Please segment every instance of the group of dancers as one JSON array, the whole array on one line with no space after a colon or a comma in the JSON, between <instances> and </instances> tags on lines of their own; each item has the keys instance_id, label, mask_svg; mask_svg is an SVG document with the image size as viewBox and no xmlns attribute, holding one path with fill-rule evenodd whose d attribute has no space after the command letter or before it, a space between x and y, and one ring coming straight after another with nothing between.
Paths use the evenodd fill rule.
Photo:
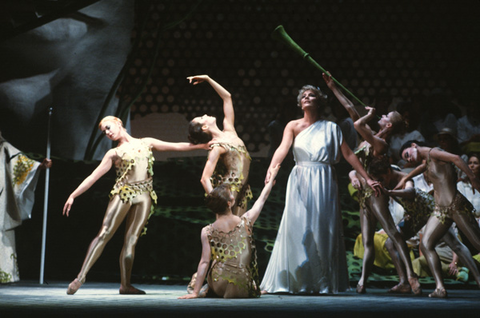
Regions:
<instances>
[{"instance_id":1,"label":"group of dancers","mask_svg":"<svg viewBox=\"0 0 480 318\"><path fill-rule=\"evenodd\" d=\"M86 191L114 165L117 172L117 177L100 231L91 243L79 274L68 286L67 294L75 294L85 281L87 274L121 223L126 218L125 242L120 257L121 283L119 293L124 294L145 294L130 283L136 243L157 200L152 184L153 168L153 151L184 151L203 149L210 151L200 180L206 193L206 205L216 216L216 221L201 230L202 253L198 267L187 289L189 293L179 298L193 298L210 296L230 298L256 297L266 293L317 294L332 294L349 290L349 281L337 180L334 166L343 157L354 169L350 174L352 184L359 192L361 230L365 249L362 272L356 291L363 294L374 260L373 237L377 220L387 233L396 256L395 261L400 281L391 292L422 294L422 288L414 272L405 240L423 222L427 226L420 246L436 279L436 288L431 297L447 297L439 267L439 260L434 248L441 238L450 243L465 264L475 264L450 229L454 221L476 248L480 251L480 230L472 214L472 206L456 189L456 182L452 175L455 171L454 164L468 176L474 189L480 192L480 181L459 157L437 148L429 148L414 142L407 144L400 154L403 159L419 166L407 175L390 169L387 156L389 139L403 124L402 116L395 111L382 116L378 121L379 131L373 131L368 124L375 116L375 108L367 107L367 114L361 118L353 104L336 86L329 74L323 74L325 83L348 112L358 133L364 140L354 152L347 144L338 124L322 118L327 99L318 87L307 85L300 89L297 101L304 115L287 123L280 146L276 150L266 173L265 187L256 201L248 211L248 202L253 196L247 181L251 159L243 142L236 133L234 123L235 115L231 95L227 90L207 75L192 76L187 78L192 85L208 82L223 100L223 131L217 125L215 117L206 115L194 118L189 125L189 142L171 143L152 138L137 139L129 135L118 118L108 115L99 124L100 131L119 145L107 152L98 167L72 192L64 206L63 214L68 216L75 198ZM272 253L262 281L259 280L253 232L253 227L270 193L281 164L292 147L295 161L287 183L285 207ZM399 230L393 220L387 204L390 196L402 203L411 220L408 230ZM434 188L433 196L416 189L411 177L427 171Z\"/></svg>"}]
</instances>

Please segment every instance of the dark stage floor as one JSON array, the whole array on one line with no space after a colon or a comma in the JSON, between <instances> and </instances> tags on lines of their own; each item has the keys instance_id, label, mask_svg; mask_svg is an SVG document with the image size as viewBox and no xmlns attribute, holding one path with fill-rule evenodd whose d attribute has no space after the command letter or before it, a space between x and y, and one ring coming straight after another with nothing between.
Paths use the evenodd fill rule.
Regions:
<instances>
[{"instance_id":1,"label":"dark stage floor","mask_svg":"<svg viewBox=\"0 0 480 318\"><path fill-rule=\"evenodd\" d=\"M405 295L399 296L387 294L387 289L379 288L371 288L366 295L359 295L353 290L337 295L314 296L265 295L258 299L237 299L233 300L215 299L178 300L177 297L184 294L186 286L176 285L135 285L148 293L144 295L136 296L118 295L118 283L103 283L87 282L74 296L66 295L67 282L53 282L41 285L36 282L23 282L15 284L0 285L0 317L5 318L28 314L32 317L55 317L82 316L86 317L127 316L143 317L147 316L166 317L263 317L403 317L477 317L480 309L480 289L460 289L456 286L449 286L449 299L429 299L428 294L432 289L425 289L422 296Z\"/></svg>"}]
</instances>

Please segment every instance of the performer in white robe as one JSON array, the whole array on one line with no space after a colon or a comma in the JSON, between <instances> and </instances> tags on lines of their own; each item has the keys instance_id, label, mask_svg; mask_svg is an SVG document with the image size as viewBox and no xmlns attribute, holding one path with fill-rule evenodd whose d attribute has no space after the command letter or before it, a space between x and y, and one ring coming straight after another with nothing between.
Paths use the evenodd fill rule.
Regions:
<instances>
[{"instance_id":1,"label":"performer in white robe","mask_svg":"<svg viewBox=\"0 0 480 318\"><path fill-rule=\"evenodd\" d=\"M4 139L2 137L0 132L0 162L2 166L0 169L0 283L9 283L19 281L19 275L16 250L14 229L23 223L22 221L30 218L34 202L34 193L38 179L40 163L30 159L23 154Z\"/></svg>"},{"instance_id":2,"label":"performer in white robe","mask_svg":"<svg viewBox=\"0 0 480 318\"><path fill-rule=\"evenodd\" d=\"M282 292L298 294L337 293L348 289L349 283L340 206L338 194L337 178L333 165L339 162L341 155L365 178L370 186L375 187L375 183L368 176L360 163L343 138L340 127L335 123L320 119L323 95L317 87L305 86L300 91L298 102L304 112L304 118L289 122L285 129L283 140L272 159L266 181L270 178L271 169L283 160L292 144L296 164L292 170L287 185L286 202L284 211L273 250L261 286L262 293L275 293Z\"/></svg>"}]
</instances>

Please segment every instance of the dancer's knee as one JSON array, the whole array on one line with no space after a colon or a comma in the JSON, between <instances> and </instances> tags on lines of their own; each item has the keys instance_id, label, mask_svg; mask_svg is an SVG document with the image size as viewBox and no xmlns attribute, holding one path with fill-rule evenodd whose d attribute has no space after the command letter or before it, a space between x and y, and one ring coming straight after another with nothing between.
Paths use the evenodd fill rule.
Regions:
<instances>
[{"instance_id":1,"label":"dancer's knee","mask_svg":"<svg viewBox=\"0 0 480 318\"><path fill-rule=\"evenodd\" d=\"M129 236L125 238L124 245L124 253L129 254L133 254L135 248L138 240L138 237L134 235L129 235Z\"/></svg>"},{"instance_id":2,"label":"dancer's knee","mask_svg":"<svg viewBox=\"0 0 480 318\"><path fill-rule=\"evenodd\" d=\"M425 241L426 240L422 240L419 245L419 247L422 253L426 255L433 251L434 251L434 249L435 245Z\"/></svg>"},{"instance_id":3,"label":"dancer's knee","mask_svg":"<svg viewBox=\"0 0 480 318\"><path fill-rule=\"evenodd\" d=\"M97 240L100 242L107 243L113 235L114 234L112 230L107 227L102 227L102 228L98 235L97 236Z\"/></svg>"},{"instance_id":4,"label":"dancer's knee","mask_svg":"<svg viewBox=\"0 0 480 318\"><path fill-rule=\"evenodd\" d=\"M365 250L369 250L374 249L374 239L370 237L366 237L368 236L364 237L363 242L364 248Z\"/></svg>"}]
</instances>

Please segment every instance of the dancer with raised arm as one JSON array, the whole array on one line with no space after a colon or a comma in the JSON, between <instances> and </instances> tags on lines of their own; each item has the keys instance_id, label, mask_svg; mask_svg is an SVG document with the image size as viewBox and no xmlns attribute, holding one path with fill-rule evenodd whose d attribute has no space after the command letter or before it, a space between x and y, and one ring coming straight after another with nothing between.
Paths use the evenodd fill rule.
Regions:
<instances>
[{"instance_id":1,"label":"dancer with raised arm","mask_svg":"<svg viewBox=\"0 0 480 318\"><path fill-rule=\"evenodd\" d=\"M125 218L126 225L124 245L120 257L121 286L119 290L120 294L145 294L145 292L132 286L130 281L135 253L135 247L138 239L142 232L153 209L152 201L156 202L157 197L153 189L153 167L154 159L152 151L186 151L200 149L206 149L206 145L194 145L182 142L176 143L165 142L154 138L135 138L129 135L119 118L112 116L107 116L99 123L99 128L110 140L119 142L117 147L110 149L105 155L99 165L70 195L63 208L63 215L69 216L74 200L90 188L94 183L114 166L117 174L117 178L113 188L110 193L110 199L100 231L89 246L84 262L77 278L68 285L67 294L74 295L85 281L88 272L102 253L107 243L112 237Z\"/></svg>"},{"instance_id":2,"label":"dancer with raised arm","mask_svg":"<svg viewBox=\"0 0 480 318\"><path fill-rule=\"evenodd\" d=\"M372 192L369 188L365 187L365 182L362 177L355 174L350 174L351 177L358 178L359 182L351 182L359 190L360 216L360 220L364 252L362 274L358 282L356 289L357 293L365 293L367 289L365 285L371 272L375 258L374 239L376 222L378 221L389 237L393 241L406 268L408 278L412 291L416 294L422 294L421 287L417 276L414 272L406 243L398 231L389 210L388 201L388 197L384 194L377 196L372 196ZM375 118L375 109L370 107L365 107L368 112L365 116L360 118L353 105L336 86L331 78L330 74L322 74L327 85L332 91L340 102L347 110L355 122L354 127L364 140L359 146L355 152L361 161L365 170L367 170L373 158L386 156L388 149L387 139L401 129L403 124L403 120L400 114L395 111L382 116L378 121L380 131L376 133L366 124Z\"/></svg>"},{"instance_id":3,"label":"dancer with raised arm","mask_svg":"<svg viewBox=\"0 0 480 318\"><path fill-rule=\"evenodd\" d=\"M248 178L251 159L243 141L238 136L234 126L235 116L231 94L219 84L207 75L197 75L186 78L195 86L203 82L209 83L223 100L223 112L224 110L223 131L218 128L215 117L206 115L194 118L190 123L189 128L189 139L193 144L206 143L210 144L210 149L206 163L202 175L201 182L207 195L217 186L224 183L230 184L236 203L232 210L233 214L240 216L246 211L248 202L253 196L248 182Z\"/></svg>"},{"instance_id":4,"label":"dancer with raised arm","mask_svg":"<svg viewBox=\"0 0 480 318\"><path fill-rule=\"evenodd\" d=\"M223 184L212 190L206 199L206 206L216 214L216 221L202 229L201 235L202 249L202 254L197 271L197 282L203 283L206 277L208 282L208 291L202 288L202 284L197 284L192 292L179 298L186 299L204 297L211 291L216 297L231 298L238 298L259 297L260 293L255 242L253 236L253 226L259 215L270 193L280 166L278 164L272 171L272 177L266 184L259 197L251 209L240 217L233 214L232 210L235 200L228 184Z\"/></svg>"},{"instance_id":5,"label":"dancer with raised arm","mask_svg":"<svg viewBox=\"0 0 480 318\"><path fill-rule=\"evenodd\" d=\"M283 161L292 145L296 163L291 172L288 180L285 207L273 250L261 285L262 293L320 294L341 292L349 289L349 283L340 206L336 174L333 165L339 162L341 155L363 176L370 187L375 188L378 184L369 178L358 159L344 140L340 127L333 122L321 119L322 110L325 106L326 96L316 87L308 85L301 88L297 98L298 106L304 111L303 118L289 122L284 131L282 142L273 155L265 181L270 182L275 167Z\"/></svg>"},{"instance_id":6,"label":"dancer with raised arm","mask_svg":"<svg viewBox=\"0 0 480 318\"><path fill-rule=\"evenodd\" d=\"M370 165L369 174L373 179L378 181L382 184L384 192L395 199L405 210L405 216L398 225L399 231L403 238L407 240L415 236L424 227L433 211L435 204L433 196L427 192L431 187L425 188L426 183L422 173L421 174L406 182L404 189L392 190L406 175L405 173L392 169L388 160L375 158ZM468 248L460 241L451 226L442 239L458 257L463 265L467 267L471 272L479 287L480 285L480 274L478 269ZM410 293L411 289L408 282L404 264L401 261L395 246L390 238L385 241L385 245L390 255L399 277L399 283L389 290L390 293Z\"/></svg>"}]
</instances>

